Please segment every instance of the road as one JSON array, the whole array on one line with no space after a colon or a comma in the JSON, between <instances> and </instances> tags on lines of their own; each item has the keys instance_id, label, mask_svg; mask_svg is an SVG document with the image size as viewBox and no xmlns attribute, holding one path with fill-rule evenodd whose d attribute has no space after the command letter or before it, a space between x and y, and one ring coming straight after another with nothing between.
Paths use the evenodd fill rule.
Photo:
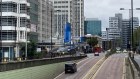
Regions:
<instances>
[{"instance_id":1,"label":"road","mask_svg":"<svg viewBox=\"0 0 140 79\"><path fill-rule=\"evenodd\" d=\"M77 63L77 68L78 68L76 73L72 74L65 74L64 72L59 75L55 78L53 79L82 79L87 73L94 65L95 64L103 57L104 57L104 54L100 54L100 56L96 56L95 58L94 54L88 54L88 57L85 59Z\"/></svg>"},{"instance_id":2,"label":"road","mask_svg":"<svg viewBox=\"0 0 140 79\"><path fill-rule=\"evenodd\" d=\"M98 70L92 78L93 79L122 79L123 73L123 67L124 59L126 55L124 54L115 54L111 56L107 59L105 61Z\"/></svg>"}]
</instances>

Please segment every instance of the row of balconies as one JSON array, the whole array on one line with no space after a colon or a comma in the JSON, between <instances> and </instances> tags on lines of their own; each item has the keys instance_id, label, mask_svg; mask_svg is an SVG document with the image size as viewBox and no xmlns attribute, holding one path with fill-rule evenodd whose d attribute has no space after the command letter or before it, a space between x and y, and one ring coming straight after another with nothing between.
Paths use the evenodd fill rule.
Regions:
<instances>
[{"instance_id":1,"label":"row of balconies","mask_svg":"<svg viewBox=\"0 0 140 79\"><path fill-rule=\"evenodd\" d=\"M2 16L9 16L22 17L27 17L25 18L30 19L30 16L26 14L23 13L21 14L13 12L2 12Z\"/></svg>"},{"instance_id":2,"label":"row of balconies","mask_svg":"<svg viewBox=\"0 0 140 79\"><path fill-rule=\"evenodd\" d=\"M2 2L11 2L23 4L27 4L27 6L31 6L30 5L29 1L28 3L27 0L2 0Z\"/></svg>"}]
</instances>

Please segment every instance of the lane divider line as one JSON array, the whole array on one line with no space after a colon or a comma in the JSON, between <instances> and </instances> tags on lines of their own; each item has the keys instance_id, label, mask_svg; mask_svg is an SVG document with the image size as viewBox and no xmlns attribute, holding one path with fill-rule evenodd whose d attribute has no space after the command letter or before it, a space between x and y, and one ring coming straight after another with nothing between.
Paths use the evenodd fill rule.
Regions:
<instances>
[{"instance_id":1,"label":"lane divider line","mask_svg":"<svg viewBox=\"0 0 140 79\"><path fill-rule=\"evenodd\" d=\"M76 63L79 64L82 62L87 60L89 58L84 58L84 59ZM65 71L63 72L54 78L55 79L56 79L65 73Z\"/></svg>"},{"instance_id":2,"label":"lane divider line","mask_svg":"<svg viewBox=\"0 0 140 79\"><path fill-rule=\"evenodd\" d=\"M124 58L123 67L123 72L122 79L126 79L126 68L125 64L126 62L126 58Z\"/></svg>"},{"instance_id":3,"label":"lane divider line","mask_svg":"<svg viewBox=\"0 0 140 79\"><path fill-rule=\"evenodd\" d=\"M111 56L109 56L109 57L105 59L105 60L98 69L92 77L91 79L95 79L95 78L101 69L107 61L110 57L111 59Z\"/></svg>"},{"instance_id":4,"label":"lane divider line","mask_svg":"<svg viewBox=\"0 0 140 79\"><path fill-rule=\"evenodd\" d=\"M91 79L94 74L95 74L98 69L102 64L105 60L105 57L101 58L99 61L98 59L98 63L97 61L95 65L94 63L94 65L87 73L82 79Z\"/></svg>"}]
</instances>

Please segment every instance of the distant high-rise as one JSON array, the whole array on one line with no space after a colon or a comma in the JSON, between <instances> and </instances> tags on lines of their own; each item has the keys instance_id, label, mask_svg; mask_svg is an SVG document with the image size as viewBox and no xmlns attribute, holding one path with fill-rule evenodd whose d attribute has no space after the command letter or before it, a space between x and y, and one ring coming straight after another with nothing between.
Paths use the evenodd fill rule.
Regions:
<instances>
[{"instance_id":1,"label":"distant high-rise","mask_svg":"<svg viewBox=\"0 0 140 79\"><path fill-rule=\"evenodd\" d=\"M109 17L109 28L108 35L109 39L119 39L120 37L120 31L121 33L119 23L119 17L115 17L117 16L113 17Z\"/></svg>"},{"instance_id":2,"label":"distant high-rise","mask_svg":"<svg viewBox=\"0 0 140 79\"><path fill-rule=\"evenodd\" d=\"M38 0L34 1L35 0L28 0L32 8L31 7L29 12L30 18L30 31L32 32L28 33L29 35L30 40L32 40L38 42L38 36L37 29L39 21L38 16L39 18L39 4Z\"/></svg>"},{"instance_id":3,"label":"distant high-rise","mask_svg":"<svg viewBox=\"0 0 140 79\"><path fill-rule=\"evenodd\" d=\"M87 20L86 18L84 25L85 23L85 34L89 34L101 36L101 20L96 19L92 18L88 18Z\"/></svg>"},{"instance_id":4,"label":"distant high-rise","mask_svg":"<svg viewBox=\"0 0 140 79\"><path fill-rule=\"evenodd\" d=\"M74 27L75 33L74 32L75 35L73 36L84 36L84 19L85 21L84 12L84 0L72 0L76 2L74 2L75 4L74 8L75 6L74 11L75 9L75 17L74 15L75 23L75 29Z\"/></svg>"},{"instance_id":5,"label":"distant high-rise","mask_svg":"<svg viewBox=\"0 0 140 79\"><path fill-rule=\"evenodd\" d=\"M39 15L38 18L38 24L37 28L38 38L38 42L42 43L43 42L47 42L50 37L51 31L50 33L51 29L50 31L51 27L51 19L55 19L52 17L55 15L51 16L51 9L52 10L54 9L53 8L52 3L48 0L38 0L39 5L38 12L39 12L38 15ZM52 29L54 29L53 27ZM52 11L53 12L55 11Z\"/></svg>"},{"instance_id":6,"label":"distant high-rise","mask_svg":"<svg viewBox=\"0 0 140 79\"><path fill-rule=\"evenodd\" d=\"M132 24L131 19L124 19L122 22L122 27L123 25L122 30L122 34L121 32L122 36L121 39L122 37L122 48L127 49L127 45L130 44L131 44L132 36L132 29L131 22ZM139 21L138 17L133 17L133 30L135 31L139 26Z\"/></svg>"},{"instance_id":7,"label":"distant high-rise","mask_svg":"<svg viewBox=\"0 0 140 79\"><path fill-rule=\"evenodd\" d=\"M116 13L115 16L116 17L118 18L118 28L121 29L122 27L122 22L123 18L121 13Z\"/></svg>"},{"instance_id":8,"label":"distant high-rise","mask_svg":"<svg viewBox=\"0 0 140 79\"><path fill-rule=\"evenodd\" d=\"M73 36L81 36L79 35L83 36L84 34L84 0L51 0L53 3L54 8L55 20L55 27L56 25L55 30L55 32L59 33L59 36L62 37L63 40L64 34L64 29L66 22L67 22L71 23L72 35Z\"/></svg>"},{"instance_id":9,"label":"distant high-rise","mask_svg":"<svg viewBox=\"0 0 140 79\"><path fill-rule=\"evenodd\" d=\"M131 31L130 20L128 19L124 19L122 22L122 27L123 25L122 30L122 35L121 33L122 37L121 35L122 41L122 45L121 45L123 49L127 49L127 45L130 44L131 38Z\"/></svg>"},{"instance_id":10,"label":"distant high-rise","mask_svg":"<svg viewBox=\"0 0 140 79\"><path fill-rule=\"evenodd\" d=\"M111 41L112 42L112 46L110 47L114 48L121 45L121 35L122 21L122 14L120 13L116 13L114 17L109 17L109 29L108 27L106 31L107 31L106 35L107 33L106 37L107 35L107 40L103 39L106 41Z\"/></svg>"}]
</instances>

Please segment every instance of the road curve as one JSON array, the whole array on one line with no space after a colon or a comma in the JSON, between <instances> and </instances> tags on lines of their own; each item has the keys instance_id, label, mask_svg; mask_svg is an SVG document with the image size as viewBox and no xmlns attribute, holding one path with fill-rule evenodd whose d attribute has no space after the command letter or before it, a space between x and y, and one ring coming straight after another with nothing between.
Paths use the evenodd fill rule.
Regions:
<instances>
[{"instance_id":1,"label":"road curve","mask_svg":"<svg viewBox=\"0 0 140 79\"><path fill-rule=\"evenodd\" d=\"M104 56L102 55L98 57L99 56L96 57L92 54L91 54L88 56L89 57L83 60L79 63L77 64L77 68L78 68L77 72L73 74L65 74L64 72L60 74L60 75L53 79L82 79L86 74L94 65L95 64Z\"/></svg>"},{"instance_id":2,"label":"road curve","mask_svg":"<svg viewBox=\"0 0 140 79\"><path fill-rule=\"evenodd\" d=\"M96 73L92 78L93 79L122 79L123 73L123 65L124 59L126 55L124 54L115 54L111 56L104 62Z\"/></svg>"}]
</instances>

